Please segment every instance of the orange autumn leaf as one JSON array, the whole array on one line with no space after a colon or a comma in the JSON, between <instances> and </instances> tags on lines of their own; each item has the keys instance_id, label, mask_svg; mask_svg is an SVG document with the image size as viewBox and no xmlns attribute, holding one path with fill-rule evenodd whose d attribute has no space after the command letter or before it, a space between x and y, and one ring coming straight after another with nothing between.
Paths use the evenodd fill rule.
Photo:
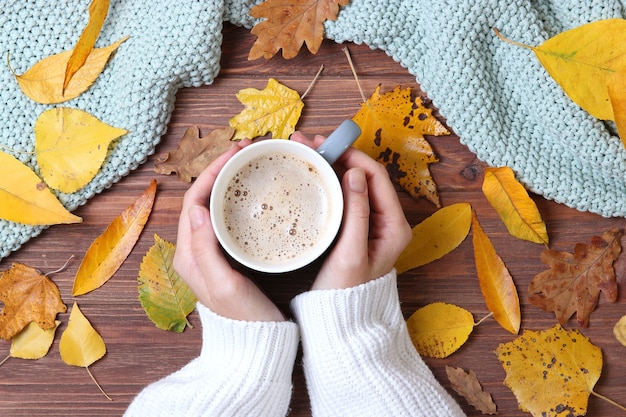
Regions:
<instances>
[{"instance_id":1,"label":"orange autumn leaf","mask_svg":"<svg viewBox=\"0 0 626 417\"><path fill-rule=\"evenodd\" d=\"M414 198L425 197L439 208L440 204L436 185L430 174L429 164L439 161L424 135L438 136L451 134L432 114L432 110L425 107L421 99L412 97L412 89L398 86L391 91L381 95L379 85L370 98L364 103L353 119L361 128L362 133L353 146L363 151L386 166L392 180L403 188Z\"/></svg>"},{"instance_id":2,"label":"orange autumn leaf","mask_svg":"<svg viewBox=\"0 0 626 417\"><path fill-rule=\"evenodd\" d=\"M159 157L155 163L154 169L156 173L167 175L172 173L176 173L181 181L188 182L197 177L209 164L230 147L234 130L231 126L214 130L209 134L200 138L200 132L197 126L193 126L186 130L177 148L171 151L163 157Z\"/></svg>"},{"instance_id":3,"label":"orange autumn leaf","mask_svg":"<svg viewBox=\"0 0 626 417\"><path fill-rule=\"evenodd\" d=\"M590 244L579 243L575 245L573 253L544 250L541 255L541 260L551 268L535 276L531 282L528 289L530 303L541 308L546 311L553 311L560 324L565 324L572 315L576 312L578 324L583 327L587 327L590 315L596 307L600 294L604 294L604 299L609 302L616 302L618 286L616 280L613 264L621 252L621 245L620 240L624 231L620 229L612 229L603 233L602 237L592 237Z\"/></svg>"},{"instance_id":4,"label":"orange autumn leaf","mask_svg":"<svg viewBox=\"0 0 626 417\"><path fill-rule=\"evenodd\" d=\"M108 12L109 6L109 0L92 0L89 9L89 21L82 33L67 63L62 89L63 93L64 92L75 73L82 67L93 48L97 39Z\"/></svg>"},{"instance_id":5,"label":"orange autumn leaf","mask_svg":"<svg viewBox=\"0 0 626 417\"><path fill-rule=\"evenodd\" d=\"M249 53L248 60L254 60L262 57L269 59L281 49L283 58L290 59L296 57L304 42L309 50L313 54L317 53L324 37L323 23L327 20L336 20L339 10L339 6L346 6L350 0L267 0L251 8L250 15L255 19L265 19L254 26L251 31L257 38Z\"/></svg>"},{"instance_id":6,"label":"orange autumn leaf","mask_svg":"<svg viewBox=\"0 0 626 417\"><path fill-rule=\"evenodd\" d=\"M130 253L137 241L145 225L152 210L156 192L157 182L153 179L149 186L139 198L114 219L102 234L94 240L84 256L74 281L72 295L76 296L85 294L98 288L110 279Z\"/></svg>"},{"instance_id":7,"label":"orange autumn leaf","mask_svg":"<svg viewBox=\"0 0 626 417\"><path fill-rule=\"evenodd\" d=\"M521 320L521 313L518 294L512 278L506 266L495 250L489 238L484 232L474 212L472 216L473 244L476 270L482 294L488 308L493 314L496 321L505 329L516 335L519 331Z\"/></svg>"},{"instance_id":8,"label":"orange autumn leaf","mask_svg":"<svg viewBox=\"0 0 626 417\"><path fill-rule=\"evenodd\" d=\"M38 272L35 268L19 263L13 263L10 269L3 272L0 276L0 301L4 302L4 307L0 313L0 338L8 340L25 328L31 322L35 322L44 330L51 329L56 326L55 321L57 314L66 312L66 307L61 298L58 287L46 276Z\"/></svg>"}]
</instances>

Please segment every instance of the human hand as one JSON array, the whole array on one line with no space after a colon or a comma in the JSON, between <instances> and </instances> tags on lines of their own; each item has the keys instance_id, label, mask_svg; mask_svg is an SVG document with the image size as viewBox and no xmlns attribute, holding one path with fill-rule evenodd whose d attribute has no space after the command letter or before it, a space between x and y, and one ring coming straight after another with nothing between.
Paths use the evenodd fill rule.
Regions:
<instances>
[{"instance_id":1,"label":"human hand","mask_svg":"<svg viewBox=\"0 0 626 417\"><path fill-rule=\"evenodd\" d=\"M231 148L204 170L185 194L179 222L177 244L173 264L174 268L194 293L200 302L217 314L230 319L254 321L285 321L283 314L251 280L232 268L222 251L212 226L207 206L215 178L228 159L251 142L243 141L233 144Z\"/></svg>"},{"instance_id":2,"label":"human hand","mask_svg":"<svg viewBox=\"0 0 626 417\"><path fill-rule=\"evenodd\" d=\"M345 205L342 230L334 247L323 264L311 289L337 289L353 287L379 277L391 271L398 257L411 240L411 229L405 217L396 192L384 167L359 150L351 148L334 164L341 176L343 172L342 184ZM321 135L310 140L299 132L295 132L290 139L315 147L319 146L324 139Z\"/></svg>"}]
</instances>

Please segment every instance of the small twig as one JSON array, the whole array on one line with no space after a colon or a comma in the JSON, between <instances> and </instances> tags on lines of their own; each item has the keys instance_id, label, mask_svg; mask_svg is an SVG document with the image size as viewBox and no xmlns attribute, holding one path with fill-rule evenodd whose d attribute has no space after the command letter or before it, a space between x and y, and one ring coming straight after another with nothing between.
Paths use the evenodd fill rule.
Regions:
<instances>
[{"instance_id":1,"label":"small twig","mask_svg":"<svg viewBox=\"0 0 626 417\"><path fill-rule=\"evenodd\" d=\"M47 277L52 274L60 272L66 269L66 268L70 262L74 257L74 255L71 255L69 259L67 260L63 266L56 270L48 272L49 273L43 274Z\"/></svg>"},{"instance_id":2,"label":"small twig","mask_svg":"<svg viewBox=\"0 0 626 417\"><path fill-rule=\"evenodd\" d=\"M311 83L307 89L301 97L301 99L304 99L305 97L309 92L311 90L317 79L321 73L323 71L324 67L322 64L319 69Z\"/></svg>"},{"instance_id":3,"label":"small twig","mask_svg":"<svg viewBox=\"0 0 626 417\"><path fill-rule=\"evenodd\" d=\"M490 313L481 319L476 323L475 322L474 327L478 326L479 325L484 321L492 316L493 316L493 312L490 312Z\"/></svg>"},{"instance_id":4,"label":"small twig","mask_svg":"<svg viewBox=\"0 0 626 417\"><path fill-rule=\"evenodd\" d=\"M343 50L346 56L352 72L359 90L361 95L362 99L363 102L367 102L367 98L365 96L359 81L351 56L347 47L344 47Z\"/></svg>"},{"instance_id":5,"label":"small twig","mask_svg":"<svg viewBox=\"0 0 626 417\"><path fill-rule=\"evenodd\" d=\"M109 401L113 401L113 399L107 394L96 380L90 371L88 366L84 366L92 380L102 393Z\"/></svg>"}]
</instances>

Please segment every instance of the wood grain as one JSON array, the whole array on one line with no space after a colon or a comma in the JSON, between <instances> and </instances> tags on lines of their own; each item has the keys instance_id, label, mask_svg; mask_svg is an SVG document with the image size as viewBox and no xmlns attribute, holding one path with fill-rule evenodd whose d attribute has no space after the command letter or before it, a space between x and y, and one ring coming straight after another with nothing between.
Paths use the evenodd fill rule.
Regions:
<instances>
[{"instance_id":1,"label":"wood grain","mask_svg":"<svg viewBox=\"0 0 626 417\"><path fill-rule=\"evenodd\" d=\"M141 167L76 211L84 220L83 224L51 227L0 263L0 270L8 269L12 262L22 262L45 271L57 269L73 254L77 259L66 270L53 276L68 307L77 300L83 312L102 335L108 347L107 355L89 369L114 401L108 401L92 383L85 370L67 366L60 359L58 345L59 335L67 326L68 314L58 316L63 321L49 355L37 362L11 359L0 367L0 416L119 416L138 392L146 385L175 371L200 353L201 335L197 313L189 318L196 327L179 335L159 330L148 320L138 301L137 274L142 257L153 243L155 233L172 242L176 241L177 221L183 195L188 186L172 176L160 176L152 172L156 155L152 155ZM175 147L188 126L198 125L203 135L224 125L243 108L234 95L243 87L264 88L269 76L302 93L306 90L322 64L325 69L305 100L306 105L299 127L306 135L327 134L344 119L353 116L360 107L361 97L342 48L347 46L352 56L364 91L367 96L380 84L383 92L399 84L412 88L423 96L414 77L382 52L363 45L341 45L326 41L315 57L304 51L290 62L277 58L249 62L246 55L255 39L246 29L225 25L221 73L213 85L180 90L170 122L156 153L161 154ZM429 139L441 161L431 166L443 206L463 201L471 203L483 226L516 282L522 303L522 329L546 329L556 324L554 315L527 304L527 287L531 279L545 268L538 258L544 247L512 238L482 194L483 165L454 135ZM136 247L114 278L100 289L75 299L71 295L72 282L82 256L89 245L119 213L138 197L154 176L159 183L154 211ZM435 262L399 276L399 292L405 317L428 302L442 301L456 304L471 311L477 319L488 313L477 283L470 237L454 252ZM492 320L487 320L475 329L467 345L447 359L426 359L439 381L450 390L444 369L446 365L474 370L486 390L492 393L501 416L523 416L511 391L503 385L504 373L494 353L495 347L514 338ZM617 401L626 402L626 375L625 348L613 337L612 327L626 311L626 300L621 293L616 304L601 303L591 317L590 326L582 332L604 352L605 367L595 391ZM575 243L584 242L610 228L624 226L624 218L606 218L581 212L533 195L546 222L553 249L571 251ZM286 310L290 299L296 294L307 289L314 275L314 266L303 275L255 276L280 307ZM299 359L295 365L291 416L310 416L309 404ZM416 201L398 191L407 217L413 226L434 212L436 207L424 200ZM620 416L616 408L595 397L590 397L588 416ZM469 416L481 415L459 397L459 402ZM0 340L0 358L9 354L10 343ZM618 267L618 284L624 285L624 268L621 261ZM576 327L571 320L566 327Z\"/></svg>"}]
</instances>

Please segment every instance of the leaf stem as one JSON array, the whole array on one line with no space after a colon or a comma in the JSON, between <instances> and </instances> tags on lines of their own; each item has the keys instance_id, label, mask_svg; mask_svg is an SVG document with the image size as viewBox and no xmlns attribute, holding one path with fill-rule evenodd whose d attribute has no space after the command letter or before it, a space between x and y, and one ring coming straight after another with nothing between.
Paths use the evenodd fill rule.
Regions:
<instances>
[{"instance_id":1,"label":"leaf stem","mask_svg":"<svg viewBox=\"0 0 626 417\"><path fill-rule=\"evenodd\" d=\"M491 312L484 317L474 324L474 328L475 327L479 325L484 321L492 316L493 316L493 312Z\"/></svg>"},{"instance_id":2,"label":"leaf stem","mask_svg":"<svg viewBox=\"0 0 626 417\"><path fill-rule=\"evenodd\" d=\"M498 29L494 27L493 29L496 34L498 38L507 43L524 48L532 50L534 49L533 47L519 42L514 41L503 36Z\"/></svg>"},{"instance_id":3,"label":"leaf stem","mask_svg":"<svg viewBox=\"0 0 626 417\"><path fill-rule=\"evenodd\" d=\"M35 155L35 152L23 151L22 151L5 146L1 144L0 145L0 149L6 151L19 154L28 155Z\"/></svg>"},{"instance_id":4,"label":"leaf stem","mask_svg":"<svg viewBox=\"0 0 626 417\"><path fill-rule=\"evenodd\" d=\"M606 397L605 396L595 392L596 391L591 390L590 393L595 396L611 404L624 411L626 411L626 407Z\"/></svg>"},{"instance_id":5,"label":"leaf stem","mask_svg":"<svg viewBox=\"0 0 626 417\"><path fill-rule=\"evenodd\" d=\"M323 70L324 69L324 65L321 65L319 69L311 83L307 89L301 97L301 100L303 100L307 95L312 88L316 81L319 76Z\"/></svg>"},{"instance_id":6,"label":"leaf stem","mask_svg":"<svg viewBox=\"0 0 626 417\"><path fill-rule=\"evenodd\" d=\"M361 95L362 99L363 102L367 102L367 98L365 96L361 86L360 83L359 79L352 61L351 56L347 47L344 47L343 50L346 56L352 72L356 82L358 88Z\"/></svg>"},{"instance_id":7,"label":"leaf stem","mask_svg":"<svg viewBox=\"0 0 626 417\"><path fill-rule=\"evenodd\" d=\"M11 355L9 354L6 358L1 361L0 362L0 366L4 364L10 357L11 359Z\"/></svg>"},{"instance_id":8,"label":"leaf stem","mask_svg":"<svg viewBox=\"0 0 626 417\"><path fill-rule=\"evenodd\" d=\"M113 399L107 394L96 380L90 371L88 366L84 366L92 380L102 393L109 401L113 401Z\"/></svg>"},{"instance_id":9,"label":"leaf stem","mask_svg":"<svg viewBox=\"0 0 626 417\"><path fill-rule=\"evenodd\" d=\"M74 257L72 254L62 267L58 268L57 270L51 271L45 274L44 275L48 277L49 275L63 271L67 267L70 262Z\"/></svg>"}]
</instances>

